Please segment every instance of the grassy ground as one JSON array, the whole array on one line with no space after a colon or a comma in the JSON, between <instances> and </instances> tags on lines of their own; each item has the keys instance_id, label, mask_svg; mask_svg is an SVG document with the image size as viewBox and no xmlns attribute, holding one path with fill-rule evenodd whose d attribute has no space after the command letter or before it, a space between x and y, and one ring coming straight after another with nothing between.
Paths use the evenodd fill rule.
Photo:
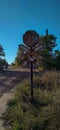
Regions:
<instances>
[{"instance_id":1,"label":"grassy ground","mask_svg":"<svg viewBox=\"0 0 60 130\"><path fill-rule=\"evenodd\" d=\"M53 71L55 72L50 71L46 71L43 75L37 76L39 75L34 76L34 96L31 100L30 93L30 84L29 80L24 80L22 83L18 85L16 90L15 93L15 98L11 100L8 102L8 106L7 110L3 115L4 123L6 130L60 130L60 72Z\"/></svg>"}]
</instances>

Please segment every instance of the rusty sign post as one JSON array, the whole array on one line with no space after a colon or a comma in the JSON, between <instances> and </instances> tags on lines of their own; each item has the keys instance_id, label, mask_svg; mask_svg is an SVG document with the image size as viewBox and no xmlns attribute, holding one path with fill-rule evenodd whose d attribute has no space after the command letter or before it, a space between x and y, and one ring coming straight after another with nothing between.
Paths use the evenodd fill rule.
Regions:
<instances>
[{"instance_id":1,"label":"rusty sign post","mask_svg":"<svg viewBox=\"0 0 60 130\"><path fill-rule=\"evenodd\" d=\"M31 76L31 97L33 97L33 62L31 62L31 72L30 70Z\"/></svg>"},{"instance_id":2,"label":"rusty sign post","mask_svg":"<svg viewBox=\"0 0 60 130\"><path fill-rule=\"evenodd\" d=\"M31 99L33 96L33 64L34 60L33 55L35 54L33 54L35 46L36 46L38 41L39 35L34 31L28 31L23 35L23 39L24 45L25 43L28 48L29 52L28 53L29 57L28 61L30 62L30 81L31 79L30 83L31 93ZM26 49L25 48L25 50L26 50Z\"/></svg>"}]
</instances>

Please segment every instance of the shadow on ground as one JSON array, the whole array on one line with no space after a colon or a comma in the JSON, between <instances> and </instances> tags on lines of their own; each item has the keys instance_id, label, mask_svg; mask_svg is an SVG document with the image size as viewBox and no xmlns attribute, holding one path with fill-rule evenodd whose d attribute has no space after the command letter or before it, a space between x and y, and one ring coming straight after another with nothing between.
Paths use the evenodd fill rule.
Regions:
<instances>
[{"instance_id":1,"label":"shadow on ground","mask_svg":"<svg viewBox=\"0 0 60 130\"><path fill-rule=\"evenodd\" d=\"M10 70L6 71L0 72L0 94L3 93L9 92L9 90L15 87L18 83L22 82L24 78L29 78L30 73L28 72L30 71L21 71L13 70Z\"/></svg>"}]
</instances>

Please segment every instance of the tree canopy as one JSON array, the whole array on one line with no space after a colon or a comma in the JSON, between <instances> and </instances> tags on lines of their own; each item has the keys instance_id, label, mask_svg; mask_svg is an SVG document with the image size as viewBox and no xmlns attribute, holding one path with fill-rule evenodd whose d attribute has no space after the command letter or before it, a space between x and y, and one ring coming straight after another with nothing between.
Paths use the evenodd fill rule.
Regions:
<instances>
[{"instance_id":1,"label":"tree canopy","mask_svg":"<svg viewBox=\"0 0 60 130\"><path fill-rule=\"evenodd\" d=\"M4 69L2 68L7 68L8 64L6 60L6 59L1 58L4 57L5 57L5 53L3 48L1 44L0 45L0 70Z\"/></svg>"},{"instance_id":2,"label":"tree canopy","mask_svg":"<svg viewBox=\"0 0 60 130\"><path fill-rule=\"evenodd\" d=\"M1 44L0 45L0 57L3 56L5 56L5 53L3 48Z\"/></svg>"},{"instance_id":3,"label":"tree canopy","mask_svg":"<svg viewBox=\"0 0 60 130\"><path fill-rule=\"evenodd\" d=\"M51 35L41 36L39 40L40 41L42 41L42 45L43 51L41 51L40 50L39 55L42 55L43 58L42 65L45 69L48 69L53 68L54 64L54 56L53 58L54 54L54 49L57 45L56 42L56 38L52 33Z\"/></svg>"}]
</instances>

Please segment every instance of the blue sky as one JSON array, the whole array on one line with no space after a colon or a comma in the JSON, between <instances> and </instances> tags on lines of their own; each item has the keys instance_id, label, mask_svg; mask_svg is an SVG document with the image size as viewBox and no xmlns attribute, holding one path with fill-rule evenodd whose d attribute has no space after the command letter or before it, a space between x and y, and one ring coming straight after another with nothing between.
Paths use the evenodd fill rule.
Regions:
<instances>
[{"instance_id":1,"label":"blue sky","mask_svg":"<svg viewBox=\"0 0 60 130\"><path fill-rule=\"evenodd\" d=\"M49 34L55 34L53 35L57 36L57 41L58 47L56 48L60 49L60 0L0 0L0 42L2 45L6 54L6 59L9 63L14 62L14 58L16 57L18 46L18 44L23 43L23 34L28 30L34 30L40 34L46 35L45 34L45 30L47 29L49 30Z\"/></svg>"}]
</instances>

